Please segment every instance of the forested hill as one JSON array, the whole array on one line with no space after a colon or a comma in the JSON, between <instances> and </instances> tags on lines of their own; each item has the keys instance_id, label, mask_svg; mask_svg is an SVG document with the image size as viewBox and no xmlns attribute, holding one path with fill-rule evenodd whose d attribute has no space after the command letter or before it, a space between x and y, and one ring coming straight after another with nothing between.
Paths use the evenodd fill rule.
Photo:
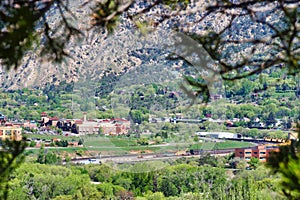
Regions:
<instances>
[{"instance_id":1,"label":"forested hill","mask_svg":"<svg viewBox=\"0 0 300 200\"><path fill-rule=\"evenodd\" d=\"M137 123L148 122L150 114L156 117L169 117L181 112L186 118L197 119L201 119L209 116L216 120L221 119L232 119L236 118L240 119L247 118L251 122L235 124L238 126L253 127L257 126L256 120L271 124L274 123L280 119L283 125L288 124L299 119L300 108L299 99L300 93L299 80L295 77L286 76L282 69L270 70L260 75L254 75L248 78L231 83L224 82L222 86L224 92L219 101L213 101L214 98L219 96L213 94L211 103L204 107L196 105L186 110L191 101L180 88L178 84L182 81L181 73L193 71L188 67L181 71L175 68L171 71L167 66L161 66L149 67L146 65L138 70L118 74L106 72L100 81L94 82L90 86L89 82L81 83L68 83L64 81L57 85L47 84L43 87L36 87L33 89L24 88L19 90L0 91L0 103L1 111L8 119L15 120L25 119L28 120L39 120L41 112L46 112L51 116L57 116L63 118L81 118L83 112L88 111L89 117L103 118L124 117L128 119L130 118ZM136 73L143 74L143 76L137 76Z\"/></svg>"}]
</instances>

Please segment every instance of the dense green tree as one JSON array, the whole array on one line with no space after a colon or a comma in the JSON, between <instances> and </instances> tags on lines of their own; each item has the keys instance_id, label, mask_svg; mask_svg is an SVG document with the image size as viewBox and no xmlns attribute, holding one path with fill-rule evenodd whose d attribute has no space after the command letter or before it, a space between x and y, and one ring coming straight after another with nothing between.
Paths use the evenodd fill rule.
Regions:
<instances>
[{"instance_id":1,"label":"dense green tree","mask_svg":"<svg viewBox=\"0 0 300 200\"><path fill-rule=\"evenodd\" d=\"M110 198L112 198L114 194L113 193L114 185L111 183L103 183L98 186L98 190L103 193L105 197Z\"/></svg>"},{"instance_id":2,"label":"dense green tree","mask_svg":"<svg viewBox=\"0 0 300 200\"><path fill-rule=\"evenodd\" d=\"M206 155L201 155L200 160L199 158L198 162L200 166L203 165L209 165L213 167L217 167L218 165L218 159L214 156L209 155L211 154L204 154Z\"/></svg>"},{"instance_id":3,"label":"dense green tree","mask_svg":"<svg viewBox=\"0 0 300 200\"><path fill-rule=\"evenodd\" d=\"M147 138L139 138L137 141L138 144L143 145L149 145L149 139Z\"/></svg>"},{"instance_id":4,"label":"dense green tree","mask_svg":"<svg viewBox=\"0 0 300 200\"><path fill-rule=\"evenodd\" d=\"M43 143L42 146L40 148L37 158L37 162L41 164L44 164L45 162L45 149Z\"/></svg>"},{"instance_id":5,"label":"dense green tree","mask_svg":"<svg viewBox=\"0 0 300 200\"><path fill-rule=\"evenodd\" d=\"M252 157L249 162L249 164L252 169L256 169L257 168L259 163L259 159L255 157Z\"/></svg>"},{"instance_id":6,"label":"dense green tree","mask_svg":"<svg viewBox=\"0 0 300 200\"><path fill-rule=\"evenodd\" d=\"M146 200L164 200L165 198L164 194L161 192L156 192L154 193L149 195L148 194L146 198L148 199Z\"/></svg>"},{"instance_id":7,"label":"dense green tree","mask_svg":"<svg viewBox=\"0 0 300 200\"><path fill-rule=\"evenodd\" d=\"M2 150L0 152L0 164L1 168L0 175L0 199L7 199L8 195L8 190L7 190L9 182L9 177L14 171L23 161L25 157L23 153L24 150L27 144L25 140L17 141L11 141L5 140L7 141L0 141Z\"/></svg>"},{"instance_id":8,"label":"dense green tree","mask_svg":"<svg viewBox=\"0 0 300 200\"><path fill-rule=\"evenodd\" d=\"M96 188L90 183L90 180L87 174L83 173L78 170L74 169L69 169L65 167L59 166L35 164L29 163L23 163L16 171L12 177L11 183L9 191L8 199L16 199L17 197L21 197L21 199L27 199L31 198L42 199L52 199L61 196L59 199L68 198L70 194L74 199L94 199L101 198L101 193L97 192Z\"/></svg>"},{"instance_id":9,"label":"dense green tree","mask_svg":"<svg viewBox=\"0 0 300 200\"><path fill-rule=\"evenodd\" d=\"M271 111L268 116L266 120L266 125L269 127L273 127L276 123L275 114Z\"/></svg>"},{"instance_id":10,"label":"dense green tree","mask_svg":"<svg viewBox=\"0 0 300 200\"><path fill-rule=\"evenodd\" d=\"M158 184L159 186L158 185L158 190L162 192L164 195L168 197L169 196L176 196L179 192L178 193L178 188L175 186L178 184L171 182L170 181L170 180L166 178L164 178L160 180Z\"/></svg>"},{"instance_id":11,"label":"dense green tree","mask_svg":"<svg viewBox=\"0 0 300 200\"><path fill-rule=\"evenodd\" d=\"M61 164L61 160L62 161L60 157L61 156L59 156L52 152L50 152L46 154L45 159L45 164Z\"/></svg>"},{"instance_id":12,"label":"dense green tree","mask_svg":"<svg viewBox=\"0 0 300 200\"><path fill-rule=\"evenodd\" d=\"M136 123L141 124L143 120L143 118L142 120L143 115L142 111L138 110L131 110L130 112L130 116L134 123Z\"/></svg>"},{"instance_id":13,"label":"dense green tree","mask_svg":"<svg viewBox=\"0 0 300 200\"><path fill-rule=\"evenodd\" d=\"M270 158L268 162L268 166L271 168L274 173L278 173L282 175L281 183L283 187L282 189L284 194L290 199L299 199L300 197L300 182L299 184L300 176L299 170L300 162L300 157L299 152L300 146L300 142L299 137L300 139L299 123L298 126L298 140L292 140L290 145L282 146L280 147L280 151L278 152L274 152Z\"/></svg>"}]
</instances>

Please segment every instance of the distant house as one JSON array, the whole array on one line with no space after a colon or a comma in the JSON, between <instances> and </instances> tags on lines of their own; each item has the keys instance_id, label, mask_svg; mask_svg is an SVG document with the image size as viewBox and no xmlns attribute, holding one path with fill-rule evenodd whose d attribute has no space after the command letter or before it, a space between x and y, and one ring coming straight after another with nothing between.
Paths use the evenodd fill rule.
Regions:
<instances>
[{"instance_id":1,"label":"distant house","mask_svg":"<svg viewBox=\"0 0 300 200\"><path fill-rule=\"evenodd\" d=\"M225 123L227 127L230 127L234 125L234 123L232 121L228 120L226 120Z\"/></svg>"},{"instance_id":2,"label":"distant house","mask_svg":"<svg viewBox=\"0 0 300 200\"><path fill-rule=\"evenodd\" d=\"M21 125L21 126L25 128L33 130L33 129L37 129L38 128L36 123L33 123L27 122Z\"/></svg>"},{"instance_id":3,"label":"distant house","mask_svg":"<svg viewBox=\"0 0 300 200\"><path fill-rule=\"evenodd\" d=\"M46 112L42 112L41 115L41 120L39 122L42 128L42 126L56 126L58 121L59 121L59 118L55 116L56 117L49 117Z\"/></svg>"},{"instance_id":4,"label":"distant house","mask_svg":"<svg viewBox=\"0 0 300 200\"><path fill-rule=\"evenodd\" d=\"M250 118L244 117L243 116L242 121L246 122L250 122L252 120L248 119Z\"/></svg>"},{"instance_id":5,"label":"distant house","mask_svg":"<svg viewBox=\"0 0 300 200\"><path fill-rule=\"evenodd\" d=\"M232 121L235 122L239 122L241 120L238 118L233 118Z\"/></svg>"},{"instance_id":6,"label":"distant house","mask_svg":"<svg viewBox=\"0 0 300 200\"><path fill-rule=\"evenodd\" d=\"M51 121L51 125L54 126L56 126L58 121L59 121L59 119L56 115L55 117L51 117L50 116L49 121Z\"/></svg>"},{"instance_id":7,"label":"distant house","mask_svg":"<svg viewBox=\"0 0 300 200\"><path fill-rule=\"evenodd\" d=\"M221 94L213 94L212 96L211 94L211 99L214 100L219 100L223 98Z\"/></svg>"},{"instance_id":8,"label":"distant house","mask_svg":"<svg viewBox=\"0 0 300 200\"><path fill-rule=\"evenodd\" d=\"M178 119L182 119L183 118L183 114L181 113L177 113L175 115L177 120Z\"/></svg>"}]
</instances>

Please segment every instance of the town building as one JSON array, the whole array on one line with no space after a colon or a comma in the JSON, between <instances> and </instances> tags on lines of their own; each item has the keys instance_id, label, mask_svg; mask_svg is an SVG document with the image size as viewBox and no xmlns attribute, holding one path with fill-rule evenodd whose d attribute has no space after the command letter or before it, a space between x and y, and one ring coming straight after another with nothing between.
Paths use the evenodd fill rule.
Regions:
<instances>
[{"instance_id":1,"label":"town building","mask_svg":"<svg viewBox=\"0 0 300 200\"><path fill-rule=\"evenodd\" d=\"M48 131L51 130L51 126L57 127L63 131L70 131L77 134L81 135L92 134L117 135L122 135L127 134L130 128L130 121L123 118L101 119L87 119L87 113L84 111L82 119L60 119L57 117L48 117L47 112L42 112L41 115L40 126L40 130L44 130Z\"/></svg>"},{"instance_id":2,"label":"town building","mask_svg":"<svg viewBox=\"0 0 300 200\"><path fill-rule=\"evenodd\" d=\"M55 116L53 117L49 117L47 113L46 112L42 112L41 115L41 121L39 123L41 124L41 128L43 126L56 126L59 121L59 118Z\"/></svg>"},{"instance_id":3,"label":"town building","mask_svg":"<svg viewBox=\"0 0 300 200\"><path fill-rule=\"evenodd\" d=\"M76 128L77 132L79 135L94 134L99 134L99 129L100 127L98 123L96 122L98 121L90 120L88 121L83 121L82 123L78 124L76 124Z\"/></svg>"},{"instance_id":4,"label":"town building","mask_svg":"<svg viewBox=\"0 0 300 200\"><path fill-rule=\"evenodd\" d=\"M20 127L8 126L1 126L0 129L0 139L3 140L7 140L5 139L12 140L21 140L22 138L22 132L21 134L22 129Z\"/></svg>"},{"instance_id":5,"label":"town building","mask_svg":"<svg viewBox=\"0 0 300 200\"><path fill-rule=\"evenodd\" d=\"M34 130L38 129L37 124L36 123L26 122L21 124L20 125L20 126L26 129Z\"/></svg>"},{"instance_id":6,"label":"town building","mask_svg":"<svg viewBox=\"0 0 300 200\"><path fill-rule=\"evenodd\" d=\"M102 119L92 120L88 120L86 117L86 113L84 113L84 116L83 121L79 122L81 123L76 124L77 133L80 135L93 134L116 135L123 135L127 134L129 129L130 129L130 121L127 120L122 118Z\"/></svg>"},{"instance_id":7,"label":"town building","mask_svg":"<svg viewBox=\"0 0 300 200\"><path fill-rule=\"evenodd\" d=\"M235 151L235 157L237 157L247 160L245 161L250 161L252 157L256 157L257 158L262 162L267 162L272 152L276 152L279 151L279 147L277 146L276 146L261 145L257 146L249 148L236 148Z\"/></svg>"}]
</instances>

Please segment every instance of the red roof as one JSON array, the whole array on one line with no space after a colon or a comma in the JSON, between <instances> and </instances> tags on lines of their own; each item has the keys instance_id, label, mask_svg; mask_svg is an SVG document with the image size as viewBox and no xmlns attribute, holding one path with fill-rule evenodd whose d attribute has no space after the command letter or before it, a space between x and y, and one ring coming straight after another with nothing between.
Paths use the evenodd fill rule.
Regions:
<instances>
[{"instance_id":1,"label":"red roof","mask_svg":"<svg viewBox=\"0 0 300 200\"><path fill-rule=\"evenodd\" d=\"M81 120L75 120L75 124L83 124L83 121Z\"/></svg>"},{"instance_id":2,"label":"red roof","mask_svg":"<svg viewBox=\"0 0 300 200\"><path fill-rule=\"evenodd\" d=\"M56 121L60 120L59 119L56 115L55 117L49 118L49 120Z\"/></svg>"},{"instance_id":3,"label":"red roof","mask_svg":"<svg viewBox=\"0 0 300 200\"><path fill-rule=\"evenodd\" d=\"M112 120L108 119L105 119L100 122L110 122Z\"/></svg>"},{"instance_id":4,"label":"red roof","mask_svg":"<svg viewBox=\"0 0 300 200\"><path fill-rule=\"evenodd\" d=\"M112 120L123 122L130 122L128 120L121 118L112 118Z\"/></svg>"}]
</instances>

